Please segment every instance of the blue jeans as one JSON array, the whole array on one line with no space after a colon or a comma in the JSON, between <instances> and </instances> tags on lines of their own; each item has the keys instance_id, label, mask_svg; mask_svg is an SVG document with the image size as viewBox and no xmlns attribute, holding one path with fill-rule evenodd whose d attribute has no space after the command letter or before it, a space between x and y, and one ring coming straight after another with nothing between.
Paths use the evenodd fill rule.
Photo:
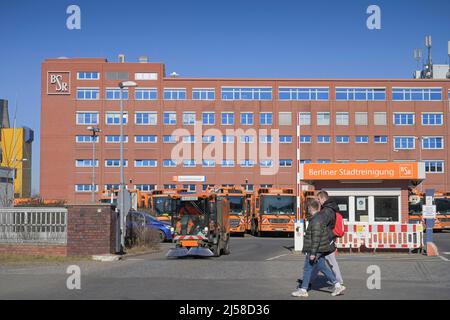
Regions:
<instances>
[{"instance_id":1,"label":"blue jeans","mask_svg":"<svg viewBox=\"0 0 450 320\"><path fill-rule=\"evenodd\" d=\"M309 285L311 278L312 272L314 267L317 268L317 271L321 271L328 279L333 285L337 283L338 282L333 272L329 267L325 260L325 256L323 256L319 254L319 258L316 265L314 265L309 262L310 255L309 253L305 255L304 271L301 289L308 290Z\"/></svg>"}]
</instances>

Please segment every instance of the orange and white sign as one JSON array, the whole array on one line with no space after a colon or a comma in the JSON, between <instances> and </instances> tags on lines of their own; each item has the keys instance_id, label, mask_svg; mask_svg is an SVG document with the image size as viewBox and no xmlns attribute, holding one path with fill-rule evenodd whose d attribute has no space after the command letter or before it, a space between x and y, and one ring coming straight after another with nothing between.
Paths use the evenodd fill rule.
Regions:
<instances>
[{"instance_id":1,"label":"orange and white sign","mask_svg":"<svg viewBox=\"0 0 450 320\"><path fill-rule=\"evenodd\" d=\"M66 71L67 72L59 72L49 71L47 74L47 94L52 95L70 95L70 72Z\"/></svg>"},{"instance_id":2,"label":"orange and white sign","mask_svg":"<svg viewBox=\"0 0 450 320\"><path fill-rule=\"evenodd\" d=\"M300 172L302 180L396 180L419 179L425 179L425 172L424 163L418 162L413 163L341 163L319 164L303 164Z\"/></svg>"}]
</instances>

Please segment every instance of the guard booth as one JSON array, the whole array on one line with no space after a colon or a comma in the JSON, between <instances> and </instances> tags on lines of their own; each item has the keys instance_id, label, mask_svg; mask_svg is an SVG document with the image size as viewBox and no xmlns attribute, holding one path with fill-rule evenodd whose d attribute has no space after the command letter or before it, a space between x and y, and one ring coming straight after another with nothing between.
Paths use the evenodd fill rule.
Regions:
<instances>
[{"instance_id":1,"label":"guard booth","mask_svg":"<svg viewBox=\"0 0 450 320\"><path fill-rule=\"evenodd\" d=\"M317 191L325 189L337 203L341 214L346 222L352 224L404 224L408 223L408 187L414 187L420 184L425 178L425 164L421 162L394 163L387 162L383 163L342 163L320 164L301 164L299 172L301 181L310 185Z\"/></svg>"}]
</instances>

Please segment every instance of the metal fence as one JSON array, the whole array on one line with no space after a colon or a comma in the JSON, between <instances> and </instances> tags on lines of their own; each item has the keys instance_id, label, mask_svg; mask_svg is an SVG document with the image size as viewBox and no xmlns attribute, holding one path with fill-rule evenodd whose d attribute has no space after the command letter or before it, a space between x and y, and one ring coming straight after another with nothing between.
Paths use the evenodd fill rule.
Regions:
<instances>
[{"instance_id":1,"label":"metal fence","mask_svg":"<svg viewBox=\"0 0 450 320\"><path fill-rule=\"evenodd\" d=\"M0 208L0 243L38 243L63 244L67 244L67 218L68 212L66 208Z\"/></svg>"}]
</instances>

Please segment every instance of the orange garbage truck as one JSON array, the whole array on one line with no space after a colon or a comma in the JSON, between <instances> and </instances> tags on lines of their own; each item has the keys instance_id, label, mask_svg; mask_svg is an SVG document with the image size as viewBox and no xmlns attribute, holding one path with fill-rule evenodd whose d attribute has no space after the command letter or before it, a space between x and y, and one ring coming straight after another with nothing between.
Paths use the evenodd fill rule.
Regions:
<instances>
[{"instance_id":1,"label":"orange garbage truck","mask_svg":"<svg viewBox=\"0 0 450 320\"><path fill-rule=\"evenodd\" d=\"M260 236L266 233L280 232L289 235L293 234L294 230L294 225L296 213L296 198L293 188L259 188L255 194L254 217L252 218L251 233L256 236Z\"/></svg>"},{"instance_id":2,"label":"orange garbage truck","mask_svg":"<svg viewBox=\"0 0 450 320\"><path fill-rule=\"evenodd\" d=\"M158 190L153 190L150 194L148 200L148 207L151 213L157 220L162 221L170 222L173 224L172 220L174 212L176 209L176 202L180 195L185 194L189 191L186 189L162 189Z\"/></svg>"},{"instance_id":3,"label":"orange garbage truck","mask_svg":"<svg viewBox=\"0 0 450 320\"><path fill-rule=\"evenodd\" d=\"M228 200L215 194L208 192L204 193L181 195L175 200L175 210L173 218L175 229L175 248L170 249L166 256L172 258L191 256L209 257L213 256L218 257L222 254L226 255L230 253L229 243L230 237L229 210L229 205Z\"/></svg>"},{"instance_id":4,"label":"orange garbage truck","mask_svg":"<svg viewBox=\"0 0 450 320\"><path fill-rule=\"evenodd\" d=\"M433 204L436 205L436 217L434 226L432 230L439 232L443 230L450 229L450 193L446 192L435 192ZM417 190L414 189L409 191L409 200L408 204L409 214L409 223L421 223L425 226L425 222L422 215L422 208L425 203L425 194Z\"/></svg>"},{"instance_id":5,"label":"orange garbage truck","mask_svg":"<svg viewBox=\"0 0 450 320\"><path fill-rule=\"evenodd\" d=\"M227 187L221 186L223 187L211 187L207 189L207 192L212 193L216 193L220 197L222 197L228 200L230 207L229 211L230 229L231 234L236 235L245 236L246 229L245 222L245 212L246 194L245 190L241 186Z\"/></svg>"}]
</instances>

